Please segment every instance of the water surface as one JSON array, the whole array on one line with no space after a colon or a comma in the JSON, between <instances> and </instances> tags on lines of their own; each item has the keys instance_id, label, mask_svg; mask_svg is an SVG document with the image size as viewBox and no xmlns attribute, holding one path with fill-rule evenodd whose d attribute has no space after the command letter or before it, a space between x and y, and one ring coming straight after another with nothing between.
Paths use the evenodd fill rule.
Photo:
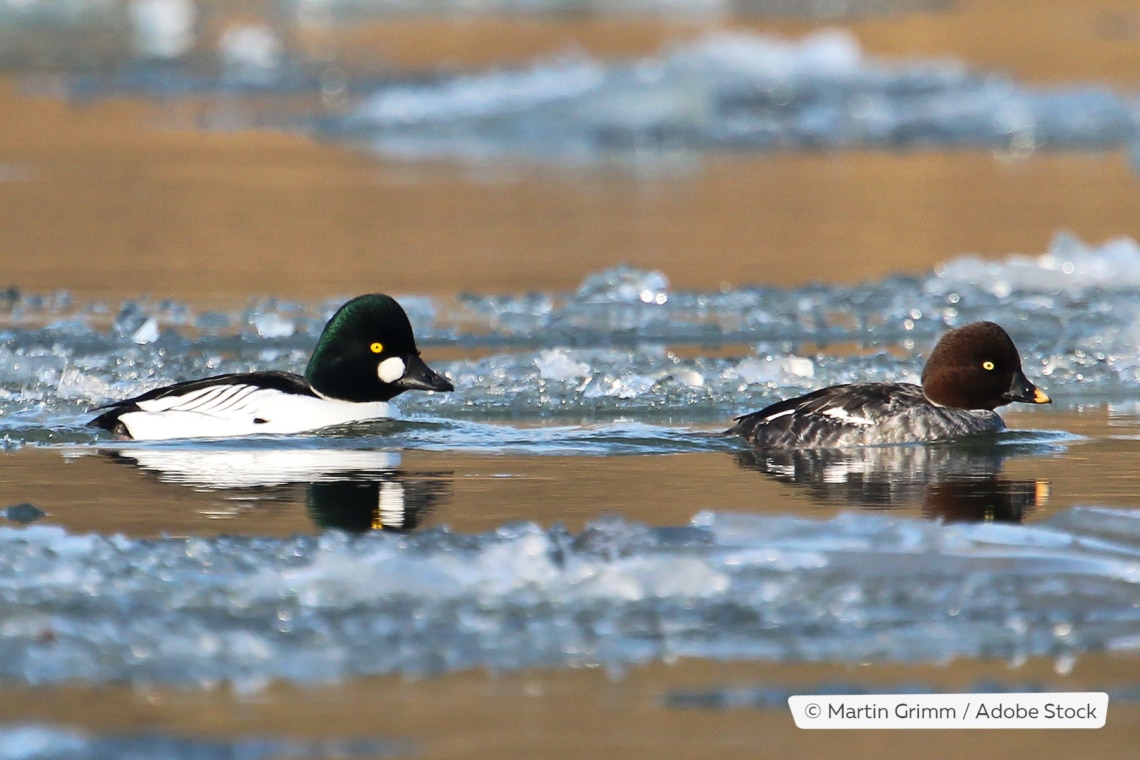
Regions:
<instances>
[{"instance_id":1,"label":"water surface","mask_svg":"<svg viewBox=\"0 0 1140 760\"><path fill-rule=\"evenodd\" d=\"M726 35L699 21L395 18L328 28L294 4L250 37L199 37L185 61L155 60L124 25L97 15L42 18L37 37L2 15L4 55L36 71L0 84L0 251L12 288L0 294L0 757L534 756L811 754L881 757L881 734L812 735L791 729L785 697L800 692L1108 690L1108 726L1094 734L963 732L921 745L927 757L959 757L982 747L1011 757L1125 755L1137 742L1139 368L1134 14L1115 7L1014 2L850 22L848 33L780 38L751 18ZM188 377L265 368L301 370L325 318L359 290L393 291L408 308L427 361L457 381L458 393L401 397L398 419L303 436L150 444L119 441L84 426L90 406ZM944 445L762 454L720 434L734 415L818 386L860 379L917 380L925 356L943 331L978 318L1002 322L1021 347L1027 374L1057 400L1051 408L1010 408L1008 434ZM287 26L282 58L252 56Z\"/></svg>"}]
</instances>

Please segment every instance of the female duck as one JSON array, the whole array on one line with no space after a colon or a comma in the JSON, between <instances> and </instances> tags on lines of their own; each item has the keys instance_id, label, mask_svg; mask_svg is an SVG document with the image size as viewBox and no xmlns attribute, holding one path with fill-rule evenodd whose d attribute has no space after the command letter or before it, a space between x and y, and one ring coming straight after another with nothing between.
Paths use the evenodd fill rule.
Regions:
<instances>
[{"instance_id":1,"label":"female duck","mask_svg":"<svg viewBox=\"0 0 1140 760\"><path fill-rule=\"evenodd\" d=\"M224 375L178 383L98 408L107 410L87 424L138 440L198 437L226 437L256 434L291 434L388 416L388 401L407 390L454 391L453 384L430 369L421 359L407 315L395 300L384 294L366 294L343 305L326 324L303 375L277 371L266 371Z\"/></svg>"},{"instance_id":2,"label":"female duck","mask_svg":"<svg viewBox=\"0 0 1140 760\"><path fill-rule=\"evenodd\" d=\"M830 387L778 403L739 418L727 433L740 435L757 447L776 449L801 448L832 448L934 441L974 434L1001 432L1006 426L994 408L1015 401L1037 404L1051 403L1051 398L1025 378L1017 348L1005 330L993 322L978 322L950 331L939 340L922 373L922 386L906 383L857 383Z\"/></svg>"}]
</instances>

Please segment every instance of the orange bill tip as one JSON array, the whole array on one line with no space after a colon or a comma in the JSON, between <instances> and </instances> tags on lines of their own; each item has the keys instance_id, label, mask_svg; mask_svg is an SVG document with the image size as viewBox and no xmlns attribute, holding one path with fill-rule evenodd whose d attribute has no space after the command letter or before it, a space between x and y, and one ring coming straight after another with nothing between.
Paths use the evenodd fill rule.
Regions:
<instances>
[{"instance_id":1,"label":"orange bill tip","mask_svg":"<svg viewBox=\"0 0 1140 760\"><path fill-rule=\"evenodd\" d=\"M1039 388L1035 388L1034 392L1033 401L1034 404L1048 404L1052 402L1052 398Z\"/></svg>"}]
</instances>

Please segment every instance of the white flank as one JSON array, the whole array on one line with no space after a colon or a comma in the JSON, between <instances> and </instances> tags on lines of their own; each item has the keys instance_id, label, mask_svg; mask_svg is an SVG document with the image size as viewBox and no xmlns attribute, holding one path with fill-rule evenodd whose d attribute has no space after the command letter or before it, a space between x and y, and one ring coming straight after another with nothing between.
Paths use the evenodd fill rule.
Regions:
<instances>
[{"instance_id":1,"label":"white flank","mask_svg":"<svg viewBox=\"0 0 1140 760\"><path fill-rule=\"evenodd\" d=\"M392 357L381 362L378 366L377 374L381 381L387 383L392 383L402 378L406 369L405 361L397 357Z\"/></svg>"},{"instance_id":2,"label":"white flank","mask_svg":"<svg viewBox=\"0 0 1140 760\"><path fill-rule=\"evenodd\" d=\"M355 403L288 393L251 385L230 384L211 387L184 394L137 402L141 411L124 413L119 418L134 439L145 440L203 437L228 437L261 434L291 434L389 416L388 402Z\"/></svg>"}]
</instances>

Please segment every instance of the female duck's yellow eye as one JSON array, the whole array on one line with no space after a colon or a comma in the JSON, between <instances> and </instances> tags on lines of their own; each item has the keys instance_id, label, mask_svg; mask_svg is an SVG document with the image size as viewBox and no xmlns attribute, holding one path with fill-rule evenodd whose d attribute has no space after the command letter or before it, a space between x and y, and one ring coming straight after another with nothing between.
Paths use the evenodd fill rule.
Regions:
<instances>
[{"instance_id":1,"label":"female duck's yellow eye","mask_svg":"<svg viewBox=\"0 0 1140 760\"><path fill-rule=\"evenodd\" d=\"M990 371L994 370L995 366L992 361L984 361L982 365L985 370Z\"/></svg>"},{"instance_id":2,"label":"female duck's yellow eye","mask_svg":"<svg viewBox=\"0 0 1140 760\"><path fill-rule=\"evenodd\" d=\"M379 342L374 342L370 345L370 349L372 353L378 354L383 351L383 345Z\"/></svg>"}]
</instances>

